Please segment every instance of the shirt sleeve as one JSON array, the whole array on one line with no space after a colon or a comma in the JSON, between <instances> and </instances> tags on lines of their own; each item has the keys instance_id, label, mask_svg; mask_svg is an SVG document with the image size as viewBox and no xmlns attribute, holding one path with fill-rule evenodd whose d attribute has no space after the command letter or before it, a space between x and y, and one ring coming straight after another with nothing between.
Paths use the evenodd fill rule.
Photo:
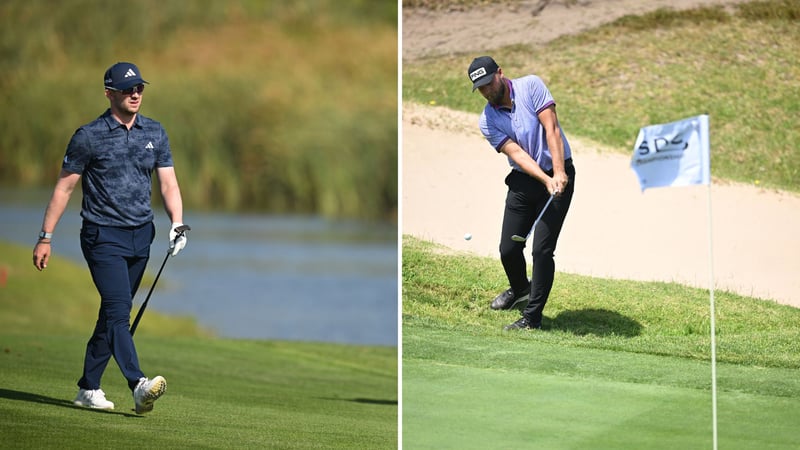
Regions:
<instances>
[{"instance_id":1,"label":"shirt sleeve","mask_svg":"<svg viewBox=\"0 0 800 450\"><path fill-rule=\"evenodd\" d=\"M487 114L487 109L492 107L487 105L480 117L479 123L479 127L484 137L494 149L498 152L510 138L506 133L501 130L495 125L491 119L491 110Z\"/></svg>"},{"instance_id":2,"label":"shirt sleeve","mask_svg":"<svg viewBox=\"0 0 800 450\"><path fill-rule=\"evenodd\" d=\"M92 159L92 153L90 141L87 131L80 127L73 135L67 147L62 164L62 169L72 173L82 174L86 167Z\"/></svg>"},{"instance_id":3,"label":"shirt sleeve","mask_svg":"<svg viewBox=\"0 0 800 450\"><path fill-rule=\"evenodd\" d=\"M155 164L157 168L166 167L173 167L174 163L172 158L170 145L168 137L166 132L163 127L160 127L159 145L158 145L156 157L156 164Z\"/></svg>"},{"instance_id":4,"label":"shirt sleeve","mask_svg":"<svg viewBox=\"0 0 800 450\"><path fill-rule=\"evenodd\" d=\"M531 84L530 88L531 98L537 115L542 111L555 103L551 93L542 80L537 76L533 75L528 77Z\"/></svg>"}]
</instances>

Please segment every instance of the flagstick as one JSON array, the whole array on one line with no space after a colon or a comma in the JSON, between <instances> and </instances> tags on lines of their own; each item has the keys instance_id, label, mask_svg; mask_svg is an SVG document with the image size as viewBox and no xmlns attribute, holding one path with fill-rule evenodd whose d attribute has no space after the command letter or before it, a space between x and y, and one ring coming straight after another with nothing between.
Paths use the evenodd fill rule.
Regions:
<instances>
[{"instance_id":1,"label":"flagstick","mask_svg":"<svg viewBox=\"0 0 800 450\"><path fill-rule=\"evenodd\" d=\"M635 143L631 166L638 177L642 193L648 187L673 186L681 186L693 184L706 184L708 188L708 229L710 280L710 309L712 385L713 449L717 450L717 396L716 353L716 335L714 289L715 279L713 271L713 243L711 199L711 177L709 123L708 113L666 124L654 125L641 128ZM663 149L678 150L665 144L673 144L685 142L684 152L680 159L687 158L687 166L676 166L674 160L657 157L660 145Z\"/></svg>"},{"instance_id":2,"label":"flagstick","mask_svg":"<svg viewBox=\"0 0 800 450\"><path fill-rule=\"evenodd\" d=\"M711 357L712 387L712 405L713 437L713 449L717 450L717 445L718 441L717 434L717 386L716 365L715 310L714 285L715 283L713 267L712 219L711 198L711 184L709 181L708 188L708 228L710 280L710 317L711 339Z\"/></svg>"}]
</instances>

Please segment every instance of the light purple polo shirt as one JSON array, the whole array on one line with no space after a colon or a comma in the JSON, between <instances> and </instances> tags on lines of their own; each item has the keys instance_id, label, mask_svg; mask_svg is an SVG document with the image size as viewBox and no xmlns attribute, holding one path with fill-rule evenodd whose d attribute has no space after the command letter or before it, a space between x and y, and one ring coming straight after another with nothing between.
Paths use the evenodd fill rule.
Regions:
<instances>
[{"instance_id":1,"label":"light purple polo shirt","mask_svg":"<svg viewBox=\"0 0 800 450\"><path fill-rule=\"evenodd\" d=\"M538 113L550 106L555 104L553 97L541 79L535 74L507 81L513 105L511 110L504 108L497 108L487 102L479 121L480 130L489 143L499 152L504 143L510 139L519 144L538 164L543 170L548 171L552 169L552 158L548 147L544 130L538 118ZM561 135L564 147L565 160L571 157L571 148L559 124L559 131ZM509 158L508 160L513 169L522 172L519 166Z\"/></svg>"}]
</instances>

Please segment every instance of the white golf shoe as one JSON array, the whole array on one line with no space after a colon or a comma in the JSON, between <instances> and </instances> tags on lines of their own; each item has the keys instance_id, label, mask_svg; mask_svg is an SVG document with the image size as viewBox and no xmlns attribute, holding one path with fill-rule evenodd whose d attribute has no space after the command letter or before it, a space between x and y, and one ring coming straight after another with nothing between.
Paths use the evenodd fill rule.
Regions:
<instances>
[{"instance_id":1,"label":"white golf shoe","mask_svg":"<svg viewBox=\"0 0 800 450\"><path fill-rule=\"evenodd\" d=\"M140 378L139 382L134 390L133 395L135 403L135 412L138 414L143 414L153 410L154 402L166 392L166 380L161 376L157 376L152 379L144 378Z\"/></svg>"},{"instance_id":2,"label":"white golf shoe","mask_svg":"<svg viewBox=\"0 0 800 450\"><path fill-rule=\"evenodd\" d=\"M114 409L114 403L105 399L105 393L100 389L92 390L80 389L73 403L78 406L87 407L97 409L110 410Z\"/></svg>"}]
</instances>

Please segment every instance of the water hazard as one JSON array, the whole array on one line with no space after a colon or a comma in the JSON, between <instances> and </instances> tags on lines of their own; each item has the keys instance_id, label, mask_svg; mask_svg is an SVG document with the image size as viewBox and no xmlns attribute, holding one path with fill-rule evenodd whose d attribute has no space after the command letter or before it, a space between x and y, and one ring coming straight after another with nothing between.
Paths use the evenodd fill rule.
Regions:
<instances>
[{"instance_id":1,"label":"water hazard","mask_svg":"<svg viewBox=\"0 0 800 450\"><path fill-rule=\"evenodd\" d=\"M168 260L148 307L165 313L194 316L202 326L213 329L219 336L235 338L275 339L332 342L365 345L397 345L398 323L398 269L397 232L396 227L346 222L334 222L312 217L287 217L254 215L196 214L186 211L185 220L191 227L187 248L177 256ZM40 226L48 195L36 195L33 199L6 192L0 195L0 239L33 247ZM78 210L79 196L74 194L67 211L59 224L54 242L54 252L86 266L80 251L78 235L81 223ZM157 235L147 271L154 276L166 256L168 220L160 214L156 220ZM144 283L134 300L134 312L144 299L151 285ZM87 334L92 324L87 321Z\"/></svg>"}]
</instances>

